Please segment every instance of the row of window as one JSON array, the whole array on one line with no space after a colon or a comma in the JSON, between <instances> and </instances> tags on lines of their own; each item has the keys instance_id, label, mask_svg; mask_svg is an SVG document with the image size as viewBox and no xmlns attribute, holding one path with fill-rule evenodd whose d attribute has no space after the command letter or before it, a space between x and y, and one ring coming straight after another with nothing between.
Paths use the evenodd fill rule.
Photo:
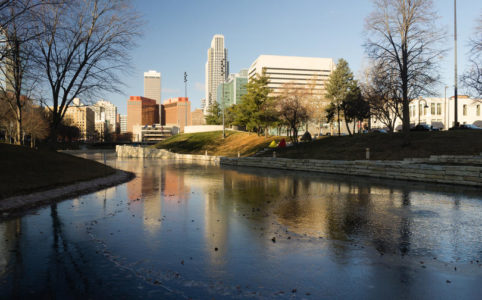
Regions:
<instances>
[{"instance_id":1,"label":"row of window","mask_svg":"<svg viewBox=\"0 0 482 300\"><path fill-rule=\"evenodd\" d=\"M442 107L441 103L431 103L430 107L430 111L431 115L442 115ZM427 115L427 107L424 106L424 104L420 104L418 110L419 111L421 116L423 116ZM412 105L411 107L410 105L410 115L415 118L417 111L415 110L416 106ZM468 107L465 103L462 107L462 114L463 116L467 116L468 112ZM480 105L476 105L475 110L476 116L480 116L481 114L481 109Z\"/></svg>"}]
</instances>

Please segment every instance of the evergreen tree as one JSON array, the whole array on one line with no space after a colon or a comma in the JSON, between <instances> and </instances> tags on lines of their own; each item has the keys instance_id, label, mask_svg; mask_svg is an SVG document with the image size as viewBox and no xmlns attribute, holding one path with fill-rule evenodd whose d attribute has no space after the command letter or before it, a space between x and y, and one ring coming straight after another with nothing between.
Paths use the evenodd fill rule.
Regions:
<instances>
[{"instance_id":1,"label":"evergreen tree","mask_svg":"<svg viewBox=\"0 0 482 300\"><path fill-rule=\"evenodd\" d=\"M338 135L342 134L341 133L340 120L341 122L342 103L347 100L350 92L356 85L353 84L353 74L350 69L347 62L343 59L339 59L335 69L330 76L328 81L326 84L326 97L330 100L336 111L337 120L338 126Z\"/></svg>"},{"instance_id":2,"label":"evergreen tree","mask_svg":"<svg viewBox=\"0 0 482 300\"><path fill-rule=\"evenodd\" d=\"M277 121L277 114L274 105L274 100L269 95L270 90L268 86L269 78L264 71L261 75L257 75L253 78L250 79L246 86L247 93L242 96L241 102L237 108L235 114L235 124L245 126L247 130L257 132L259 135L264 128L265 131L267 127Z\"/></svg>"},{"instance_id":3,"label":"evergreen tree","mask_svg":"<svg viewBox=\"0 0 482 300\"><path fill-rule=\"evenodd\" d=\"M206 115L205 120L207 125L221 125L222 123L222 112L219 103L215 102L214 103L214 104L209 107L208 111L208 115Z\"/></svg>"}]
</instances>

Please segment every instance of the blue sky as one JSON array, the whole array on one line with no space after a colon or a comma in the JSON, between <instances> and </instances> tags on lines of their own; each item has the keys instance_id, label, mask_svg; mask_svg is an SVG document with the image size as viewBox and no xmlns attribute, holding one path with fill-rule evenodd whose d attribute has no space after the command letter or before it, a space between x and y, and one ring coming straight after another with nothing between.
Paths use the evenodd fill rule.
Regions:
<instances>
[{"instance_id":1,"label":"blue sky","mask_svg":"<svg viewBox=\"0 0 482 300\"><path fill-rule=\"evenodd\" d=\"M193 107L200 107L200 101L204 96L204 68L206 60L206 53L213 35L219 33L224 35L232 73L248 67L261 54L322 57L345 58L356 75L366 61L363 46L364 39L363 28L365 19L372 10L372 2L368 0L346 0L340 1L318 0L174 0L138 0L133 2L136 8L143 16L146 23L137 48L132 51L132 68L129 73L121 76L126 84L123 94L106 94L105 98L118 106L121 114L126 114L126 102L129 95L143 95L143 72L150 70L162 72L162 99L184 95L183 72L188 72L188 96L193 103ZM459 75L467 66L468 39L475 34L476 18L482 14L482 2L477 0L458 0L457 6ZM443 96L443 85L453 86L453 0L436 0L434 6L440 16L438 23L449 35L446 45L451 49L442 63L440 92Z\"/></svg>"}]
</instances>

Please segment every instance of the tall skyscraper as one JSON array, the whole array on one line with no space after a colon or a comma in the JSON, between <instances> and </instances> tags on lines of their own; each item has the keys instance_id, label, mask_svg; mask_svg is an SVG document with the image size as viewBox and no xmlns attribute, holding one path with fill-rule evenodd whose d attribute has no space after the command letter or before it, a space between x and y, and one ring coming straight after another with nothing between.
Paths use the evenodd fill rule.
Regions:
<instances>
[{"instance_id":1,"label":"tall skyscraper","mask_svg":"<svg viewBox=\"0 0 482 300\"><path fill-rule=\"evenodd\" d=\"M224 36L220 34L215 34L211 42L211 47L207 51L207 61L205 67L205 92L206 104L204 108L204 114L207 114L210 106L216 101L217 97L217 88L219 84L224 82L228 76L229 72L229 63L227 59L227 50L224 46ZM224 77L222 74L222 67L224 64Z\"/></svg>"},{"instance_id":2,"label":"tall skyscraper","mask_svg":"<svg viewBox=\"0 0 482 300\"><path fill-rule=\"evenodd\" d=\"M154 99L159 106L160 108L161 104L161 73L153 70L149 70L148 72L144 72L144 96L145 98ZM161 121L161 116L159 116L159 121Z\"/></svg>"}]
</instances>

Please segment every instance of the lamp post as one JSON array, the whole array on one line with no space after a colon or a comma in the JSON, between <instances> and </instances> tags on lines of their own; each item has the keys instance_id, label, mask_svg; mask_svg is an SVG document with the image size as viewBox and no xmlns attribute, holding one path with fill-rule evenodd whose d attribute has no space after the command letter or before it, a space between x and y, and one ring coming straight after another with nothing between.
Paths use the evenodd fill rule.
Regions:
<instances>
[{"instance_id":1,"label":"lamp post","mask_svg":"<svg viewBox=\"0 0 482 300\"><path fill-rule=\"evenodd\" d=\"M188 113L187 108L188 110L187 88L187 72L184 72L184 76L185 92L185 101L186 99L185 106L185 126L188 126Z\"/></svg>"},{"instance_id":2,"label":"lamp post","mask_svg":"<svg viewBox=\"0 0 482 300\"><path fill-rule=\"evenodd\" d=\"M444 95L445 117L445 122L446 130L450 129L449 128L449 108L450 104L447 102L447 98L446 93L448 86L445 86L444 89Z\"/></svg>"},{"instance_id":3,"label":"lamp post","mask_svg":"<svg viewBox=\"0 0 482 300\"><path fill-rule=\"evenodd\" d=\"M419 108L418 121L419 126L420 124L420 118L422 111L422 109L420 105L420 102L423 101L425 102L425 104L424 108L428 108L428 105L425 99L421 98L419 98L418 104Z\"/></svg>"},{"instance_id":4,"label":"lamp post","mask_svg":"<svg viewBox=\"0 0 482 300\"><path fill-rule=\"evenodd\" d=\"M456 12L456 0L454 0L454 126L457 127L459 126L458 119L458 94L457 87L458 89L457 70L457 33Z\"/></svg>"}]
</instances>

